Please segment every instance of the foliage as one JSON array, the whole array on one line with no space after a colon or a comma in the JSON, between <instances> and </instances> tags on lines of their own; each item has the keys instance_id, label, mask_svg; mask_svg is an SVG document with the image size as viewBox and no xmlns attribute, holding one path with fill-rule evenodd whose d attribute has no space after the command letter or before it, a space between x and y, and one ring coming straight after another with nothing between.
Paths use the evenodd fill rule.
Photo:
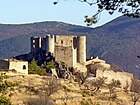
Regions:
<instances>
[{"instance_id":1,"label":"foliage","mask_svg":"<svg viewBox=\"0 0 140 105\"><path fill-rule=\"evenodd\" d=\"M87 25L91 25L96 23L97 22L99 18L99 14L103 11L105 10L109 12L108 13L111 15L116 11L117 11L127 16L135 18L138 18L140 13L140 1L138 0L130 0L132 1L128 0L91 0L93 1L89 0L78 0L78 1L87 3L88 4L91 6L95 4L96 5L98 6L98 10L96 14L95 14L91 17L85 16L85 23L86 21ZM57 0L57 2L54 2L54 4L55 6L58 2L60 0Z\"/></svg>"},{"instance_id":2,"label":"foliage","mask_svg":"<svg viewBox=\"0 0 140 105\"><path fill-rule=\"evenodd\" d=\"M55 63L56 62L52 61L48 63L45 67L49 69L54 69L55 67Z\"/></svg>"},{"instance_id":3,"label":"foliage","mask_svg":"<svg viewBox=\"0 0 140 105\"><path fill-rule=\"evenodd\" d=\"M4 73L1 73L0 78L0 93L3 93L9 86L5 83L8 82L3 80L9 77Z\"/></svg>"},{"instance_id":4,"label":"foliage","mask_svg":"<svg viewBox=\"0 0 140 105\"><path fill-rule=\"evenodd\" d=\"M0 97L0 105L11 105L10 98L9 100L6 96L2 95Z\"/></svg>"},{"instance_id":5,"label":"foliage","mask_svg":"<svg viewBox=\"0 0 140 105\"><path fill-rule=\"evenodd\" d=\"M116 99L117 95L115 91L118 86L119 88L121 84L119 80L116 80L112 79L112 81L109 85L108 83L107 86L109 90L109 94L111 99Z\"/></svg>"},{"instance_id":6,"label":"foliage","mask_svg":"<svg viewBox=\"0 0 140 105\"><path fill-rule=\"evenodd\" d=\"M33 74L46 75L48 71L49 73L51 70L52 69L56 68L55 67L55 62L53 61L48 62L47 64L45 63L40 66L38 66L37 62L34 58L31 62L30 64L29 62L29 74Z\"/></svg>"},{"instance_id":7,"label":"foliage","mask_svg":"<svg viewBox=\"0 0 140 105\"><path fill-rule=\"evenodd\" d=\"M129 84L127 80L126 83L125 87L123 87L125 93L127 93L128 92Z\"/></svg>"},{"instance_id":8,"label":"foliage","mask_svg":"<svg viewBox=\"0 0 140 105\"><path fill-rule=\"evenodd\" d=\"M45 70L49 73L53 73L52 72L51 70L55 68L55 61L51 61L46 64L42 65Z\"/></svg>"},{"instance_id":9,"label":"foliage","mask_svg":"<svg viewBox=\"0 0 140 105\"><path fill-rule=\"evenodd\" d=\"M90 105L89 102L85 101L81 101L81 105Z\"/></svg>"},{"instance_id":10,"label":"foliage","mask_svg":"<svg viewBox=\"0 0 140 105\"><path fill-rule=\"evenodd\" d=\"M43 95L42 95L38 98L29 98L27 102L25 103L28 105L55 105L54 101L50 99L49 99Z\"/></svg>"},{"instance_id":11,"label":"foliage","mask_svg":"<svg viewBox=\"0 0 140 105\"><path fill-rule=\"evenodd\" d=\"M95 88L96 86L96 91L98 91L99 90L101 86L104 86L102 85L106 82L104 81L108 78L102 77L100 77L95 80L97 81L93 81L92 84Z\"/></svg>"},{"instance_id":12,"label":"foliage","mask_svg":"<svg viewBox=\"0 0 140 105\"><path fill-rule=\"evenodd\" d=\"M52 78L47 79L45 85L43 89L44 90L46 95L49 96L54 93L58 91L60 88L61 90L61 83L54 77L50 77Z\"/></svg>"},{"instance_id":13,"label":"foliage","mask_svg":"<svg viewBox=\"0 0 140 105\"><path fill-rule=\"evenodd\" d=\"M0 82L4 81L3 80L3 79L7 79L9 77L5 74L7 73L1 73L0 76Z\"/></svg>"},{"instance_id":14,"label":"foliage","mask_svg":"<svg viewBox=\"0 0 140 105\"><path fill-rule=\"evenodd\" d=\"M86 92L82 92L82 97L86 97Z\"/></svg>"},{"instance_id":15,"label":"foliage","mask_svg":"<svg viewBox=\"0 0 140 105\"><path fill-rule=\"evenodd\" d=\"M8 87L4 82L0 82L0 93L3 93Z\"/></svg>"},{"instance_id":16,"label":"foliage","mask_svg":"<svg viewBox=\"0 0 140 105\"><path fill-rule=\"evenodd\" d=\"M0 82L0 93L1 93L5 92L8 87L12 88L13 87L17 86L19 84L9 81L5 80L5 81Z\"/></svg>"},{"instance_id":17,"label":"foliage","mask_svg":"<svg viewBox=\"0 0 140 105\"><path fill-rule=\"evenodd\" d=\"M33 59L31 63L29 63L29 69L28 67L29 71L29 74L34 74L45 75L46 74L46 70L38 66L36 61Z\"/></svg>"},{"instance_id":18,"label":"foliage","mask_svg":"<svg viewBox=\"0 0 140 105\"><path fill-rule=\"evenodd\" d=\"M13 87L18 85L18 84L7 80L3 80L8 78L8 77L5 73L1 73L0 78L0 105L11 105L10 99L8 99L5 95L4 97L4 92L9 88L13 88Z\"/></svg>"}]
</instances>

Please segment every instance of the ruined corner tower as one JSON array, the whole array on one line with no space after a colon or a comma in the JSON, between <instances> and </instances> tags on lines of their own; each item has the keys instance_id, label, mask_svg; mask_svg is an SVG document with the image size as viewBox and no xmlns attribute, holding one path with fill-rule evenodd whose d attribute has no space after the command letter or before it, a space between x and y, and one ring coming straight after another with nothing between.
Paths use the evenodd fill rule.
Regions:
<instances>
[{"instance_id":1,"label":"ruined corner tower","mask_svg":"<svg viewBox=\"0 0 140 105\"><path fill-rule=\"evenodd\" d=\"M54 42L55 44L54 39L54 35L47 35L43 37L36 36L32 37L31 38L31 52L35 53L34 54L34 57L38 51L42 50L46 52L46 53L51 52L53 55L54 53Z\"/></svg>"}]
</instances>

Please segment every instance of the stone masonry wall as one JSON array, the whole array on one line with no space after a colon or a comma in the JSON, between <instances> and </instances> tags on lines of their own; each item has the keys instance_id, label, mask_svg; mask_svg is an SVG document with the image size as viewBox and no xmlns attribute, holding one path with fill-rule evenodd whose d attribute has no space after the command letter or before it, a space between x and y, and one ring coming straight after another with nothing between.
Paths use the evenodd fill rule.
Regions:
<instances>
[{"instance_id":1,"label":"stone masonry wall","mask_svg":"<svg viewBox=\"0 0 140 105\"><path fill-rule=\"evenodd\" d=\"M56 36L55 51L55 59L58 63L62 62L66 62L64 63L69 67L73 67L77 62L77 52L76 39L75 41L76 37L74 36Z\"/></svg>"},{"instance_id":2,"label":"stone masonry wall","mask_svg":"<svg viewBox=\"0 0 140 105\"><path fill-rule=\"evenodd\" d=\"M28 62L22 61L10 61L9 64L9 70L15 69L17 72L25 74L28 74Z\"/></svg>"},{"instance_id":3,"label":"stone masonry wall","mask_svg":"<svg viewBox=\"0 0 140 105\"><path fill-rule=\"evenodd\" d=\"M65 63L68 67L72 67L73 65L73 61L72 63L73 59L72 52L72 47L66 47L62 46L64 47L60 46L55 46L55 59L58 63L65 62Z\"/></svg>"}]
</instances>

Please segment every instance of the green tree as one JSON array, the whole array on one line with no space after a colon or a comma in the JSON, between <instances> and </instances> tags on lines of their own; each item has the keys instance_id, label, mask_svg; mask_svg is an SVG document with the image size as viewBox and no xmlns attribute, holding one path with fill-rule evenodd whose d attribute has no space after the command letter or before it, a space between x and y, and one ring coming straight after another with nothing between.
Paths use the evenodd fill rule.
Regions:
<instances>
[{"instance_id":1,"label":"green tree","mask_svg":"<svg viewBox=\"0 0 140 105\"><path fill-rule=\"evenodd\" d=\"M10 99L5 96L6 91L8 88L12 88L17 85L19 84L15 83L14 83L10 81L4 80L8 78L9 77L5 74L7 73L1 73L0 76L0 105L11 105Z\"/></svg>"},{"instance_id":2,"label":"green tree","mask_svg":"<svg viewBox=\"0 0 140 105\"><path fill-rule=\"evenodd\" d=\"M2 95L0 97L0 105L11 105L10 98L9 100L6 96Z\"/></svg>"},{"instance_id":3,"label":"green tree","mask_svg":"<svg viewBox=\"0 0 140 105\"><path fill-rule=\"evenodd\" d=\"M44 64L44 67L43 68L50 70L55 68L55 62L53 61L49 62L48 64Z\"/></svg>"},{"instance_id":4,"label":"green tree","mask_svg":"<svg viewBox=\"0 0 140 105\"><path fill-rule=\"evenodd\" d=\"M31 63L29 63L29 74L34 74L45 75L46 74L46 70L42 67L42 68L36 64L38 63L33 59Z\"/></svg>"}]
</instances>

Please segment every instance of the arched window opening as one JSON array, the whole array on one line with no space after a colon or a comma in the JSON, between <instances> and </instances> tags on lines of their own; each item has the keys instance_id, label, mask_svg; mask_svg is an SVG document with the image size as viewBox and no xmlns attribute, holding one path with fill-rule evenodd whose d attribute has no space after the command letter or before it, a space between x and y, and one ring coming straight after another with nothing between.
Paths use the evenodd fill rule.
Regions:
<instances>
[{"instance_id":1,"label":"arched window opening","mask_svg":"<svg viewBox=\"0 0 140 105\"><path fill-rule=\"evenodd\" d=\"M26 66L24 64L23 67L24 71L26 68Z\"/></svg>"},{"instance_id":2,"label":"arched window opening","mask_svg":"<svg viewBox=\"0 0 140 105\"><path fill-rule=\"evenodd\" d=\"M63 40L61 40L61 44L63 44Z\"/></svg>"}]
</instances>

